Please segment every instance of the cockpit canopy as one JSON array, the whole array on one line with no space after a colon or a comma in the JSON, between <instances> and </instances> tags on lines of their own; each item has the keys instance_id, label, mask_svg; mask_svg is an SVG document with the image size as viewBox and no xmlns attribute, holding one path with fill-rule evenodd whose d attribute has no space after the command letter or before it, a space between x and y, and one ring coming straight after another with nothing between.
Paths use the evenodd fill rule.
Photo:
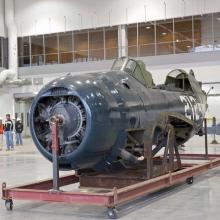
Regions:
<instances>
[{"instance_id":1,"label":"cockpit canopy","mask_svg":"<svg viewBox=\"0 0 220 220\"><path fill-rule=\"evenodd\" d=\"M147 87L153 87L154 85L153 79L151 74L150 72L146 70L144 62L140 60L137 60L131 59L127 57L122 57L115 60L111 69L111 70L116 71L122 71L126 72L131 75L142 84Z\"/></svg>"},{"instance_id":2,"label":"cockpit canopy","mask_svg":"<svg viewBox=\"0 0 220 220\"><path fill-rule=\"evenodd\" d=\"M175 90L191 92L196 92L201 91L201 83L196 80L194 74L194 73L191 69L189 73L189 74L185 71L181 69L175 69L168 73L167 78L166 76L165 84L166 88L170 90Z\"/></svg>"}]
</instances>

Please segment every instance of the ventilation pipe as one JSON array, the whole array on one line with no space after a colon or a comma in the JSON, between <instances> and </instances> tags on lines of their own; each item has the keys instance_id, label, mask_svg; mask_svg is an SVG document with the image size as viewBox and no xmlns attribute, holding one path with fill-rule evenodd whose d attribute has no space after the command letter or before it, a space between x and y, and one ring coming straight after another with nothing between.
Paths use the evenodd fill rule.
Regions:
<instances>
[{"instance_id":1,"label":"ventilation pipe","mask_svg":"<svg viewBox=\"0 0 220 220\"><path fill-rule=\"evenodd\" d=\"M5 0L5 23L7 28L8 36L8 43L9 49L8 53L9 57L9 69L17 75L18 66L17 55L17 28L15 22L14 4L14 0Z\"/></svg>"},{"instance_id":2,"label":"ventilation pipe","mask_svg":"<svg viewBox=\"0 0 220 220\"><path fill-rule=\"evenodd\" d=\"M14 11L15 7L14 1L16 0L5 0L5 24L7 29L8 37L8 53L9 65L9 69L5 70L3 70L0 74L0 86L4 85L8 85L21 86L27 84L27 80L18 79L18 68L17 49L17 29L15 21L15 13Z\"/></svg>"}]
</instances>

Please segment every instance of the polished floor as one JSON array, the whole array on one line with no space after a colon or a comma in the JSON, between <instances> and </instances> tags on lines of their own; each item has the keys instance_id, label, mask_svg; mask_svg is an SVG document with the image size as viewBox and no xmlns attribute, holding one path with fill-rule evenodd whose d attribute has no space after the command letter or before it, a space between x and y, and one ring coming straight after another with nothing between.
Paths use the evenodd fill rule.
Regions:
<instances>
[{"instance_id":1,"label":"polished floor","mask_svg":"<svg viewBox=\"0 0 220 220\"><path fill-rule=\"evenodd\" d=\"M141 198L128 204L118 207L119 215L120 219L128 219L167 220L184 220L188 219L197 220L215 220L220 219L219 209L220 199L220 167L195 178L193 185L188 185L184 183L177 186L148 195ZM106 213L106 209L101 207L76 205L26 201L14 201L15 208L12 212L6 211L3 201L0 201L0 220L60 220L75 219L79 220L88 219L107 219ZM9 186L31 182L51 177L51 164L38 153L30 139L24 139L24 146L16 147L15 151L9 152L4 151L0 152L0 182L6 181ZM204 152L204 147L203 138L196 137L187 143L184 152L194 152L199 153ZM209 153L220 153L220 145L209 145ZM220 143L220 138L218 135L217 139ZM209 142L212 140L209 137Z\"/></svg>"}]
</instances>

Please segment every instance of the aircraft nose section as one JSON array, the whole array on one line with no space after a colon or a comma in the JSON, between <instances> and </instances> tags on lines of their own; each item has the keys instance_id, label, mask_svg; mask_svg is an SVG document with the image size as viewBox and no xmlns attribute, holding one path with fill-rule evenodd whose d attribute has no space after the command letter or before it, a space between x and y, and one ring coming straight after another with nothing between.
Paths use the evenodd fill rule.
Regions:
<instances>
[{"instance_id":1,"label":"aircraft nose section","mask_svg":"<svg viewBox=\"0 0 220 220\"><path fill-rule=\"evenodd\" d=\"M52 142L51 137L50 122L56 117L62 118L62 122L59 127L60 138L61 154L64 156L69 154L76 150L82 141L85 133L87 121L86 112L85 108L81 100L78 96L72 95L65 95L56 89L56 92L52 91L53 96L47 96L40 98L37 102L35 106L34 114L33 129L35 133L38 140L43 148L47 150L48 154L52 152L51 147Z\"/></svg>"}]
</instances>

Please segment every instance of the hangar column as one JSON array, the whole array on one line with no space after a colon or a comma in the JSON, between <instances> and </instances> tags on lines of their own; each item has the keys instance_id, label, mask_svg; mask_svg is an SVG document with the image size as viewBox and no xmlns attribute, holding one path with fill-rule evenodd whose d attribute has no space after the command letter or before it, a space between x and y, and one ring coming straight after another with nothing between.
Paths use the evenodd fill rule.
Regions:
<instances>
[{"instance_id":1,"label":"hangar column","mask_svg":"<svg viewBox=\"0 0 220 220\"><path fill-rule=\"evenodd\" d=\"M124 56L128 56L128 52L127 45L128 47L127 40L127 29L126 25L119 25L118 30L118 53L119 57Z\"/></svg>"},{"instance_id":2,"label":"hangar column","mask_svg":"<svg viewBox=\"0 0 220 220\"><path fill-rule=\"evenodd\" d=\"M7 28L8 36L8 47L9 65L9 69L16 73L17 75L18 71L18 67L17 52L17 29L15 21L14 4L14 0L5 0L5 24Z\"/></svg>"}]
</instances>

